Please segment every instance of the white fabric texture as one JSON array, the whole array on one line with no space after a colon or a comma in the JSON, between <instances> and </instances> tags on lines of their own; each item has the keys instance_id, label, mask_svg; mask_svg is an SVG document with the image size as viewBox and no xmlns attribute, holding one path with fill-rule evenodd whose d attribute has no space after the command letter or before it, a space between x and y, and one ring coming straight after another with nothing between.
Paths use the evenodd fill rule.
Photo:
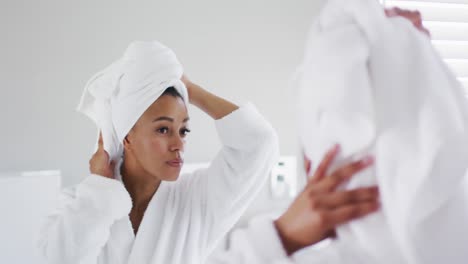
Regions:
<instances>
[{"instance_id":1,"label":"white fabric texture","mask_svg":"<svg viewBox=\"0 0 468 264\"><path fill-rule=\"evenodd\" d=\"M278 141L275 131L267 121L260 115L252 104L248 104L215 122L223 147L208 168L199 170L191 174L183 174L176 182L162 182L149 204L135 238L128 214L131 208L130 196L120 181L93 175L88 176L84 181L75 187L64 191L60 206L54 214L50 215L41 233L39 247L50 263L66 264L156 264L163 263L174 264L203 263L219 241L240 217L265 183L271 169L279 157Z\"/></svg>"},{"instance_id":2,"label":"white fabric texture","mask_svg":"<svg viewBox=\"0 0 468 264\"><path fill-rule=\"evenodd\" d=\"M378 2L374 0L329 0L311 29L305 52L305 57L298 74L299 98L298 108L301 141L306 154L316 167L325 154L335 143L341 144L341 152L331 169L366 154L375 156L375 164L372 168L358 174L347 184L341 187L348 189L378 184L382 206L380 212L338 228L338 239L325 249L313 252L308 259L308 263L406 263L413 264L468 263L468 208L467 185L462 184L468 164L468 119L467 102L460 85L434 50L428 37L418 31L405 18L387 18Z\"/></svg>"},{"instance_id":3,"label":"white fabric texture","mask_svg":"<svg viewBox=\"0 0 468 264\"><path fill-rule=\"evenodd\" d=\"M112 160L118 161L123 151L122 141L147 108L169 87L173 87L179 92L187 105L188 102L188 94L185 86L181 80L183 69L173 51L157 41L146 42L142 41L135 41L130 44L121 58L103 70L93 76L87 83L77 110L86 115L95 122L98 128L102 133L104 148Z\"/></svg>"},{"instance_id":4,"label":"white fabric texture","mask_svg":"<svg viewBox=\"0 0 468 264\"><path fill-rule=\"evenodd\" d=\"M255 264L259 263L272 264L281 264L292 263L288 257L272 220L266 219L260 219L250 223L246 228L238 229L231 232L229 236L228 249L225 251L218 252L210 257L206 263L209 264Z\"/></svg>"}]
</instances>

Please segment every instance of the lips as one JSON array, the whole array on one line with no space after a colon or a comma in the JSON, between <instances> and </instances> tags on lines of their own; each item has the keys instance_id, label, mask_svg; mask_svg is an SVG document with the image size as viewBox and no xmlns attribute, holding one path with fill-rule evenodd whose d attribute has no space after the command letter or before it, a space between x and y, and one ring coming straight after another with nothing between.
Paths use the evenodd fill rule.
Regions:
<instances>
[{"instance_id":1,"label":"lips","mask_svg":"<svg viewBox=\"0 0 468 264\"><path fill-rule=\"evenodd\" d=\"M166 162L169 166L173 167L178 168L182 167L183 163L183 160L181 159L173 159L175 160L171 160Z\"/></svg>"}]
</instances>

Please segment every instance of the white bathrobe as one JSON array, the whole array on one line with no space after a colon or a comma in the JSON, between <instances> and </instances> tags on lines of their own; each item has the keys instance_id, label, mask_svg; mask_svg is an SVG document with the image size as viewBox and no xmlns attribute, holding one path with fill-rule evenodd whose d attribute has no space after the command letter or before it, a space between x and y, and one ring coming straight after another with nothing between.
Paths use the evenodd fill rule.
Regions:
<instances>
[{"instance_id":1,"label":"white bathrobe","mask_svg":"<svg viewBox=\"0 0 468 264\"><path fill-rule=\"evenodd\" d=\"M278 147L277 136L270 124L260 115L252 104L247 104L225 117L215 122L223 147L208 169L199 170L191 174L183 174L176 182L162 182L149 204L135 238L128 214L132 206L130 196L121 182L95 175L90 175L81 183L75 187L64 191L59 209L47 219L40 241L40 247L50 263L63 264L151 264L202 263L214 248L216 244L238 219L261 188L278 156Z\"/></svg>"}]
</instances>

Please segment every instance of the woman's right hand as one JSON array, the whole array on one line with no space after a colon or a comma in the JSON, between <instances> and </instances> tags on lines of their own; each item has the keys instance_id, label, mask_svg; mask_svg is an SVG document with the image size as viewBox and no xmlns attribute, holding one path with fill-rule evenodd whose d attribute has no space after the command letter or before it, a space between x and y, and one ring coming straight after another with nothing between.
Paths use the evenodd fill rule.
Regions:
<instances>
[{"instance_id":1,"label":"woman's right hand","mask_svg":"<svg viewBox=\"0 0 468 264\"><path fill-rule=\"evenodd\" d=\"M181 80L185 85L187 89L188 94L190 103L196 106L211 117L216 120L220 119L231 113L239 108L239 107L231 102L213 94L207 91L200 86L194 83L184 74L181 78Z\"/></svg>"},{"instance_id":2,"label":"woman's right hand","mask_svg":"<svg viewBox=\"0 0 468 264\"><path fill-rule=\"evenodd\" d=\"M415 27L417 29L421 32L425 34L430 38L431 36L430 31L426 28L424 27L421 13L418 11L414 11L403 9L397 8L399 7L393 7L395 8L385 9L385 14L389 17L401 17L406 19L410 21Z\"/></svg>"},{"instance_id":3,"label":"woman's right hand","mask_svg":"<svg viewBox=\"0 0 468 264\"><path fill-rule=\"evenodd\" d=\"M361 217L378 210L379 206L378 197L378 191L377 187L360 188L355 190L338 191L337 187L348 180L356 173L368 167L373 163L373 159L369 157L363 159L346 165L336 170L329 175L326 175L329 167L339 151L339 147L336 146L328 152L313 176L309 179L305 188L296 198L285 213L277 219L274 223L285 249L289 255L300 249L314 244L334 234L335 227Z\"/></svg>"},{"instance_id":4,"label":"woman's right hand","mask_svg":"<svg viewBox=\"0 0 468 264\"><path fill-rule=\"evenodd\" d=\"M114 169L115 165L114 161L109 162L109 157L108 153L104 150L103 145L103 141L101 133L100 132L98 143L98 148L90 160L89 163L90 173L94 174L109 178L114 179Z\"/></svg>"}]
</instances>

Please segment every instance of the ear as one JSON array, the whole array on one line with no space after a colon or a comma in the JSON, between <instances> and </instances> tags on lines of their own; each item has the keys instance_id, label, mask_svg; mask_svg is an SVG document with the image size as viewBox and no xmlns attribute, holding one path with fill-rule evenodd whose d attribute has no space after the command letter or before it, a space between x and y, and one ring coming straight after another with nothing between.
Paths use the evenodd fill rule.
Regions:
<instances>
[{"instance_id":1,"label":"ear","mask_svg":"<svg viewBox=\"0 0 468 264\"><path fill-rule=\"evenodd\" d=\"M304 167L306 174L307 177L311 176L309 175L311 170L312 164L311 160L307 157L305 153L303 151L303 157Z\"/></svg>"},{"instance_id":2,"label":"ear","mask_svg":"<svg viewBox=\"0 0 468 264\"><path fill-rule=\"evenodd\" d=\"M129 139L129 135L127 135L124 139L123 141L124 151L129 151L131 148L131 143Z\"/></svg>"}]
</instances>

